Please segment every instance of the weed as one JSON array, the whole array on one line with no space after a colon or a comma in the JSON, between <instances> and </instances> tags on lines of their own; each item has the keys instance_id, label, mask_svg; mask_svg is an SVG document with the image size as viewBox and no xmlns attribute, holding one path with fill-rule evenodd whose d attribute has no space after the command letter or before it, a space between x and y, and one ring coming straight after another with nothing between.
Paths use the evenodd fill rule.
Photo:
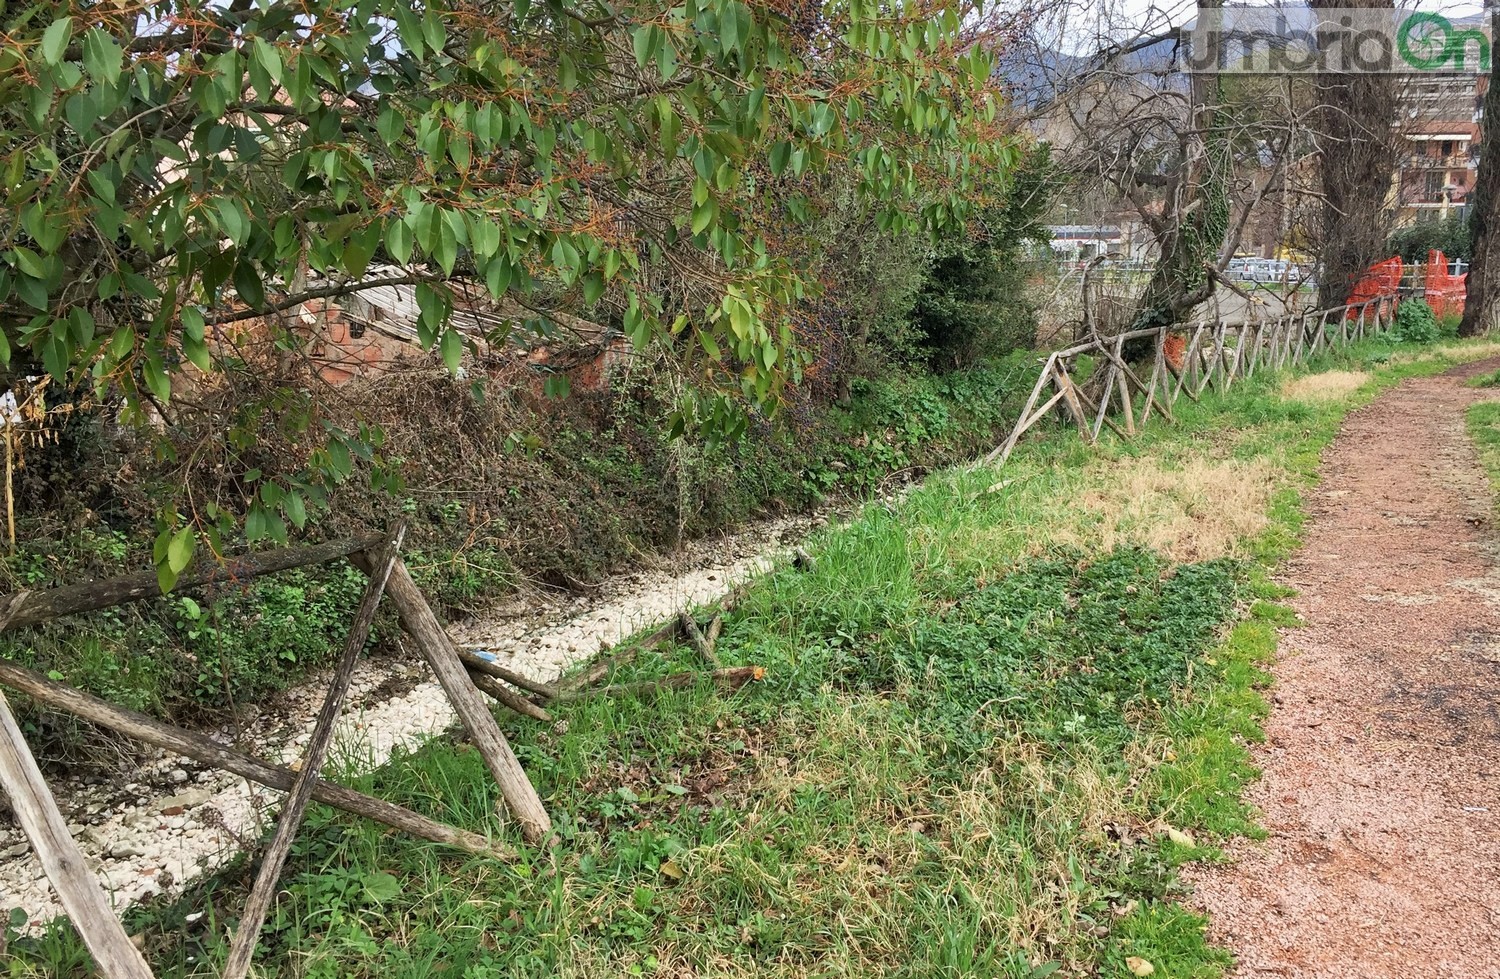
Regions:
<instances>
[{"instance_id":1,"label":"weed","mask_svg":"<svg viewBox=\"0 0 1500 979\"><path fill-rule=\"evenodd\" d=\"M1348 397L1370 381L1371 375L1366 371L1332 370L1290 378L1282 387L1281 392L1285 398L1302 401L1337 401Z\"/></svg>"},{"instance_id":2,"label":"weed","mask_svg":"<svg viewBox=\"0 0 1500 979\"><path fill-rule=\"evenodd\" d=\"M1437 340L1441 334L1440 326L1431 308L1424 299L1417 298L1407 300L1400 303L1392 332L1395 339L1404 343L1425 344Z\"/></svg>"}]
</instances>

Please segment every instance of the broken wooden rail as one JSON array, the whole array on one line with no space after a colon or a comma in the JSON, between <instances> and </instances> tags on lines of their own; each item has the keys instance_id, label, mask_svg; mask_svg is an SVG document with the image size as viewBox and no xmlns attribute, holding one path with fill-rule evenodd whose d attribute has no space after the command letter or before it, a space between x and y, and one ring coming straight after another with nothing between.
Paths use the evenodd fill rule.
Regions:
<instances>
[{"instance_id":1,"label":"broken wooden rail","mask_svg":"<svg viewBox=\"0 0 1500 979\"><path fill-rule=\"evenodd\" d=\"M1109 337L1098 336L1051 353L1042 360L1040 374L1021 413L1006 439L982 460L983 465L1003 465L1024 433L1061 405L1083 438L1096 443L1106 426L1122 439L1131 439L1155 412L1171 422L1172 408L1183 395L1196 402L1206 390L1228 391L1236 381L1253 376L1257 369L1276 370L1298 365L1319 353L1387 331L1394 322L1396 302L1388 296L1365 301L1316 311L1289 311L1277 316L1250 316L1241 320L1198 320L1183 326L1165 326L1133 330ZM1150 362L1127 363L1125 350L1146 342L1154 350ZM1097 360L1088 389L1077 382L1081 359ZM1180 345L1180 360L1168 345L1174 338Z\"/></svg>"},{"instance_id":2,"label":"broken wooden rail","mask_svg":"<svg viewBox=\"0 0 1500 979\"><path fill-rule=\"evenodd\" d=\"M224 975L237 979L247 974L282 866L309 801L319 801L443 844L493 856L506 854L482 837L322 780L319 776L355 665L366 643L380 601L389 596L403 624L427 660L498 785L527 842L539 843L551 835L550 817L441 624L397 553L402 529L389 536L357 537L248 555L201 567L179 578L179 588L227 582L240 583L261 575L347 557L371 579L352 623L304 758L296 770L274 765L196 734L114 706L0 658L0 682L54 708L289 794L268 854L263 862L232 943ZM65 830L63 817L5 703L0 696L0 791L10 798L21 825L69 915L105 977L150 977L150 968L126 936L103 891ZM40 624L64 616L162 595L154 570L103 581L0 596L0 631Z\"/></svg>"},{"instance_id":3,"label":"broken wooden rail","mask_svg":"<svg viewBox=\"0 0 1500 979\"><path fill-rule=\"evenodd\" d=\"M303 757L295 768L276 765L204 736L115 705L0 658L0 683L45 705L139 741L288 794L234 934L223 974L228 979L247 976L284 862L310 802L316 801L440 844L502 860L515 855L483 837L320 778L357 661L365 646L381 599L391 600L403 626L428 662L499 787L526 840L537 843L551 836L551 819L480 691L517 713L546 722L551 716L543 706L597 696L640 696L707 683L731 691L764 676L761 666L721 667L714 650L724 621L715 613L705 628L686 610L621 652L558 684L541 683L470 652L458 650L399 557L404 526L387 536L350 537L318 544L279 549L200 566L178 578L178 589L224 583L242 584L260 575L346 558L370 579L357 609ZM150 979L150 967L125 933L97 879L89 871L5 701L0 694L0 788L11 800L23 829L103 976ZM104 581L0 596L0 632L44 623L64 616L162 596L155 572L144 572ZM598 684L639 650L679 638L684 638L713 669L613 685ZM744 593L738 587L719 603L724 612Z\"/></svg>"}]
</instances>

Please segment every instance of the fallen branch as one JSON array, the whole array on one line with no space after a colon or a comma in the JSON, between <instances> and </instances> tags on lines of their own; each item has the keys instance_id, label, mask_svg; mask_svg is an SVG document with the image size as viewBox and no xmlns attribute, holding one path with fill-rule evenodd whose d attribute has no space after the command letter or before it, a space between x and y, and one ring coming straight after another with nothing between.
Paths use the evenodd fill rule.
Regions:
<instances>
[{"instance_id":1,"label":"fallen branch","mask_svg":"<svg viewBox=\"0 0 1500 979\"><path fill-rule=\"evenodd\" d=\"M556 699L567 699L568 692L591 686L617 669L632 662L640 652L651 649L678 636L681 624L675 617L639 641L628 646L609 656L597 659L589 668L562 681L556 687Z\"/></svg>"},{"instance_id":2,"label":"fallen branch","mask_svg":"<svg viewBox=\"0 0 1500 979\"><path fill-rule=\"evenodd\" d=\"M556 686L531 679L519 673L499 665L469 650L460 649L459 657L471 674L477 672L505 682L534 694L550 699L556 697L558 690Z\"/></svg>"},{"instance_id":3,"label":"fallen branch","mask_svg":"<svg viewBox=\"0 0 1500 979\"><path fill-rule=\"evenodd\" d=\"M548 712L503 685L497 680L470 667L469 676L474 685L481 691L516 713L544 722L549 722L553 719Z\"/></svg>"},{"instance_id":4,"label":"fallen branch","mask_svg":"<svg viewBox=\"0 0 1500 979\"><path fill-rule=\"evenodd\" d=\"M38 624L61 616L100 609L162 595L156 570L152 570L109 580L89 582L39 591L25 590L0 597L0 631ZM377 536L343 538L317 544L250 553L226 559L220 565L208 560L181 575L174 586L174 594L218 582L242 582L251 578L304 566L324 563L379 545L384 538Z\"/></svg>"},{"instance_id":5,"label":"fallen branch","mask_svg":"<svg viewBox=\"0 0 1500 979\"><path fill-rule=\"evenodd\" d=\"M201 735L170 726L141 713L119 707L0 658L0 681L37 701L137 740L281 791L290 790L298 774L292 769L268 763ZM514 855L491 844L485 837L432 820L402 807L320 779L314 785L311 798L326 805L382 823L422 839L503 860L514 859Z\"/></svg>"},{"instance_id":6,"label":"fallen branch","mask_svg":"<svg viewBox=\"0 0 1500 979\"><path fill-rule=\"evenodd\" d=\"M687 634L682 620L685 615L691 620L691 613L685 611L661 625L641 639L631 643L609 656L602 656L585 670L558 682L552 689L554 699L571 699L568 694L594 685L618 669L630 663L642 652ZM713 653L719 633L722 629L722 614L734 608L751 590L752 582L744 581L729 590L716 604L718 611L709 628L713 639L707 643L709 652L705 658L717 665Z\"/></svg>"},{"instance_id":7,"label":"fallen branch","mask_svg":"<svg viewBox=\"0 0 1500 979\"><path fill-rule=\"evenodd\" d=\"M713 647L699 627L693 616L688 611L681 611L678 620L682 630L701 657L716 669L721 666L714 653Z\"/></svg>"},{"instance_id":8,"label":"fallen branch","mask_svg":"<svg viewBox=\"0 0 1500 979\"><path fill-rule=\"evenodd\" d=\"M726 690L735 690L750 682L762 679L766 673L763 666L742 666L714 670L706 673L694 672L679 673L658 679L575 690L560 691L558 701L574 701L598 695L610 696L654 694L665 690L686 688L708 681Z\"/></svg>"}]
</instances>

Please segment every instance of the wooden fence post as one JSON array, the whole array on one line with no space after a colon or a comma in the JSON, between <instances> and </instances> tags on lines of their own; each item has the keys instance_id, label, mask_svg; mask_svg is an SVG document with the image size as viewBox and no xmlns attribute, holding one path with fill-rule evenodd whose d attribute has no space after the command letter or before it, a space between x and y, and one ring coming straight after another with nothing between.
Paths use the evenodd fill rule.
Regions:
<instances>
[{"instance_id":1,"label":"wooden fence post","mask_svg":"<svg viewBox=\"0 0 1500 979\"><path fill-rule=\"evenodd\" d=\"M264 920L274 898L281 871L299 829L333 739L338 718L361 653L367 642L386 583L398 557L405 530L404 523L390 536L376 563L353 621L307 747L302 766L294 782L243 909L222 974L223 979L243 979L248 974Z\"/></svg>"},{"instance_id":2,"label":"wooden fence post","mask_svg":"<svg viewBox=\"0 0 1500 979\"><path fill-rule=\"evenodd\" d=\"M499 787L509 809L519 822L525 839L534 843L544 840L551 832L551 822L537 793L515 755L479 690L475 687L446 632L402 562L397 560L387 585L387 593L398 610L403 625L427 660ZM350 559L368 573L374 566L360 553Z\"/></svg>"},{"instance_id":3,"label":"wooden fence post","mask_svg":"<svg viewBox=\"0 0 1500 979\"><path fill-rule=\"evenodd\" d=\"M133 945L73 838L4 698L0 693L0 787L10 799L14 813L53 886L64 909L94 959L100 975L108 979L152 979L152 973L140 951Z\"/></svg>"}]
</instances>

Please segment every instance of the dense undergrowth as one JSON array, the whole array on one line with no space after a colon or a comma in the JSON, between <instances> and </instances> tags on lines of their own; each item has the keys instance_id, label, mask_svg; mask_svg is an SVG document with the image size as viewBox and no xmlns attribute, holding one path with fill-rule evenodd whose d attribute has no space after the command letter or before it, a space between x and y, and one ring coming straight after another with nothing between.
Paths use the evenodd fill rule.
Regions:
<instances>
[{"instance_id":1,"label":"dense undergrowth","mask_svg":"<svg viewBox=\"0 0 1500 979\"><path fill-rule=\"evenodd\" d=\"M995 441L998 427L1014 412L1027 358L1021 354L1009 361L942 375L914 373L854 382L847 404L805 409L757 426L740 442L712 445L662 435L667 409L647 391L625 384L614 392L581 392L561 402L516 395L474 399L467 384L435 370L382 378L370 399L385 411L386 448L409 456L405 494L391 497L351 488L340 497L320 533L354 532L406 520L411 526L405 558L430 596L451 613L482 605L528 579L565 587L592 582L645 554L764 515L807 507L832 494L870 494L893 474L918 472L969 457ZM341 563L286 573L209 593L195 592L56 622L0 639L0 654L128 707L179 720L199 719L260 698L321 665L338 649L364 581L358 571ZM150 567L151 536L126 491L73 479L67 503L22 520L18 553L0 561L0 592L66 584ZM47 761L118 764L117 742L21 699L17 707L34 746ZM67 443L93 455L72 464L95 471L108 457L86 434L75 433ZM28 477L33 483L69 477L40 453Z\"/></svg>"},{"instance_id":2,"label":"dense undergrowth","mask_svg":"<svg viewBox=\"0 0 1500 979\"><path fill-rule=\"evenodd\" d=\"M1184 860L1213 858L1225 837L1256 831L1240 790L1255 775L1245 745L1256 737L1276 627L1293 621L1267 571L1297 543L1303 494L1344 414L1393 382L1470 356L1470 347L1423 354L1370 342L1313 366L1369 375L1362 387L1295 385L1266 372L1198 405L1179 401L1176 427L1153 425L1135 442L1087 448L1065 429L1026 442L1004 469L947 469L896 502L877 504L811 542L815 567L772 572L728 616L720 656L767 667L766 679L731 697L703 689L566 704L556 726L503 718L558 827L558 842L506 864L464 857L319 810L299 840L260 953L265 974L318 977L731 976L1127 976L1148 962L1160 977L1220 976L1229 957L1205 943L1201 919L1183 906L1175 869ZM437 742L354 781L397 801L517 842L496 816L497 793L469 746ZM213 975L247 883L244 864L170 903L129 914L162 976ZM66 924L13 946L12 975L87 975L87 958ZM624 669L627 680L698 665L688 649L661 649Z\"/></svg>"}]
</instances>

